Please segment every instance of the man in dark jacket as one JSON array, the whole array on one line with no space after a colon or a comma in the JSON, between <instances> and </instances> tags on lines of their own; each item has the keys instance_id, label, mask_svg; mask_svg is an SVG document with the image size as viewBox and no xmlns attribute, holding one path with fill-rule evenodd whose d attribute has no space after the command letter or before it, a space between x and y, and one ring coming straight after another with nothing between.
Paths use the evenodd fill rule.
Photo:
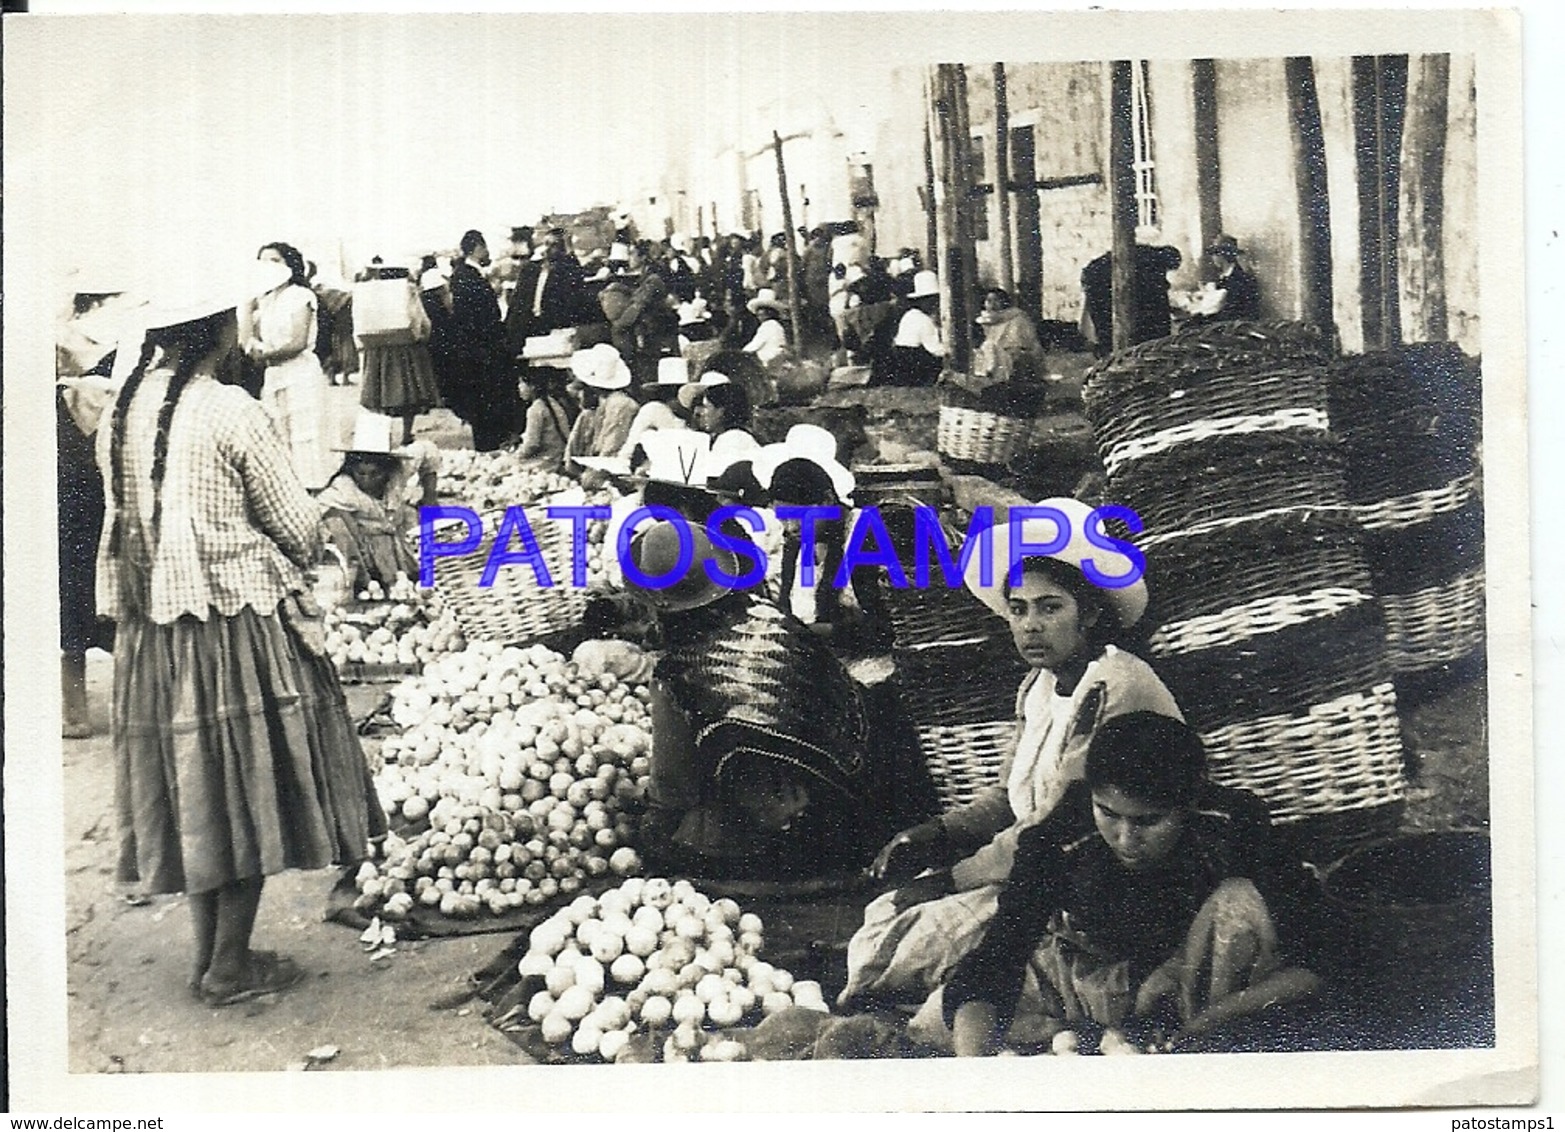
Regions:
<instances>
[{"instance_id":1,"label":"man in dark jacket","mask_svg":"<svg viewBox=\"0 0 1565 1132\"><path fill-rule=\"evenodd\" d=\"M564 230L554 227L544 237L542 258L529 261L522 266L505 322L506 344L513 357L521 354L527 338L597 320L595 314L589 314L585 308L586 287L584 273L579 263L570 252Z\"/></svg>"},{"instance_id":2,"label":"man in dark jacket","mask_svg":"<svg viewBox=\"0 0 1565 1132\"><path fill-rule=\"evenodd\" d=\"M461 240L462 259L453 264L450 286L452 298L450 370L454 411L472 426L475 449L482 451L497 449L515 432L520 413L519 393L505 353L506 343L497 297L483 274L491 259L482 233L470 229Z\"/></svg>"},{"instance_id":3,"label":"man in dark jacket","mask_svg":"<svg viewBox=\"0 0 1565 1132\"><path fill-rule=\"evenodd\" d=\"M1171 315L1168 274L1180 266L1183 258L1177 249L1169 246L1151 246L1138 244L1135 248L1135 313L1130 345L1135 345L1171 334ZM1106 252L1089 263L1081 274L1086 319L1090 321L1095 353L1100 357L1109 355L1113 348L1112 253Z\"/></svg>"}]
</instances>

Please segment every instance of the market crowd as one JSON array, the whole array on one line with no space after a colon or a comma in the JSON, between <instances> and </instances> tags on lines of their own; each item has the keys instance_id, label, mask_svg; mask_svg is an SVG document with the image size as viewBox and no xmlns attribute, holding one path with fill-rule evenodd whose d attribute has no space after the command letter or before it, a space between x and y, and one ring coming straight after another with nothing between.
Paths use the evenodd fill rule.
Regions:
<instances>
[{"instance_id":1,"label":"market crowd","mask_svg":"<svg viewBox=\"0 0 1565 1132\"><path fill-rule=\"evenodd\" d=\"M670 507L695 523L690 567L666 588L623 591L594 611L595 624L643 642L653 654L651 780L638 835L649 869L672 876L796 879L861 867L882 887L849 945L842 1009L888 999L916 1005L919 1035L962 1054L995 1053L1003 1039L1044 1041L1085 1019L1108 1028L1161 1017L1190 1032L1313 990L1311 913L1298 862L1278 843L1259 798L1208 781L1202 746L1166 687L1130 644L1156 578L1102 590L1083 574L1085 504L1049 499L1079 525L1059 551L1022 557L1014 573L966 577L975 612L1005 620L1027 674L1014 693L1015 739L1000 772L966 804L939 813L886 661L894 635L883 568L841 570L860 492L848 448L830 429L804 422L768 443L755 414L780 394L850 369L861 383L961 387L985 404L1025 402L1047 378L1038 330L1004 289L985 293L971 372L947 373L938 278L910 248L879 258L854 223L761 237L637 239L628 220L609 245L578 259L563 228L518 228L496 258L481 232L467 231L450 254L368 264L349 288L322 286L298 248L268 243L241 283L192 295L160 295L130 313L111 285L78 294L61 345L58 395L65 728L86 731L84 652L111 643L119 879L144 894L188 892L195 930L190 993L215 1007L292 987L304 974L289 957L250 946L265 877L284 870L356 861L387 824L322 638L310 577L330 543L358 586L412 572L406 534L434 492L439 453L413 437L418 416L444 406L470 428L473 446L614 491L616 522L643 503ZM1155 297L1137 339L1168 333L1169 318L1254 318L1260 290L1227 236L1211 247L1218 282L1200 296L1169 296L1174 249L1138 251L1137 283ZM675 523L653 520L626 537L643 575L676 573L684 549ZM1108 343L1107 256L1084 268L1083 329L1091 343ZM705 568L741 574L732 539L766 545L773 572L748 590L717 585ZM347 446L334 445L324 390L357 383L364 411ZM756 508L762 529L731 523L715 545L703 525L726 502ZM781 517L789 509L824 508L820 522Z\"/></svg>"}]
</instances>

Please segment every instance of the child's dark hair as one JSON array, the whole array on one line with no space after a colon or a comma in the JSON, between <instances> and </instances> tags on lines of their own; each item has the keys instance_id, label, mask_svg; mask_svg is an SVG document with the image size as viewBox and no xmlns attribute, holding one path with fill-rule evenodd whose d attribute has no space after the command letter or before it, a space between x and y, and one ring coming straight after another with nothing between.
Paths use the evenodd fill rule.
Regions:
<instances>
[{"instance_id":1,"label":"child's dark hair","mask_svg":"<svg viewBox=\"0 0 1565 1132\"><path fill-rule=\"evenodd\" d=\"M1100 724L1094 734L1086 756L1084 778L1091 789L1113 787L1138 800L1159 808L1174 809L1191 804L1205 776L1206 754L1199 736L1183 722L1167 716L1143 711L1113 717Z\"/></svg>"},{"instance_id":2,"label":"child's dark hair","mask_svg":"<svg viewBox=\"0 0 1565 1132\"><path fill-rule=\"evenodd\" d=\"M709 403L724 411L724 429L738 428L745 429L750 427L752 420L752 407L744 386L732 381L728 383L705 387L703 398Z\"/></svg>"},{"instance_id":3,"label":"child's dark hair","mask_svg":"<svg viewBox=\"0 0 1565 1132\"><path fill-rule=\"evenodd\" d=\"M1094 609L1098 611L1096 622L1087 632L1088 640L1102 645L1112 642L1121 630L1118 617L1102 593L1085 575L1080 569L1059 559L1042 556L1029 556L1020 560L1022 575L1037 574L1050 580L1068 593L1076 602L1079 611L1085 613ZM1010 577L1004 562L996 562L995 571L1002 575L1002 592L1008 599L1011 592Z\"/></svg>"}]
</instances>

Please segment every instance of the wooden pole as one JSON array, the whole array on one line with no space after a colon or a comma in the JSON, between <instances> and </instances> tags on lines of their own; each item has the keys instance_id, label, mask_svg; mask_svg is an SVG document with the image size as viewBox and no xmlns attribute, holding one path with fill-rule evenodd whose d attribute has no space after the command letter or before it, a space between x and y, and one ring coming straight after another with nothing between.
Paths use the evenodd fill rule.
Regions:
<instances>
[{"instance_id":1,"label":"wooden pole","mask_svg":"<svg viewBox=\"0 0 1565 1132\"><path fill-rule=\"evenodd\" d=\"M1312 60L1306 56L1285 59L1285 70L1298 211L1301 267L1301 313L1304 320L1329 332L1334 326L1330 217L1323 129Z\"/></svg>"},{"instance_id":2,"label":"wooden pole","mask_svg":"<svg viewBox=\"0 0 1565 1132\"><path fill-rule=\"evenodd\" d=\"M1450 77L1448 54L1416 55L1416 61L1410 68L1407 115L1403 145L1403 173L1401 189L1406 217L1401 258L1405 277L1402 283L1409 337L1415 341L1443 341L1449 337L1443 250L1443 177L1446 148Z\"/></svg>"},{"instance_id":3,"label":"wooden pole","mask_svg":"<svg viewBox=\"0 0 1565 1132\"><path fill-rule=\"evenodd\" d=\"M970 308L977 285L977 274L974 209L980 206L973 183L972 141L965 65L955 63L949 68L954 112L952 138L955 147L953 167L956 176L953 185L958 205L955 254L952 269L951 304L955 335L952 351L957 369L964 372L968 369L973 348L973 314Z\"/></svg>"},{"instance_id":4,"label":"wooden pole","mask_svg":"<svg viewBox=\"0 0 1565 1132\"><path fill-rule=\"evenodd\" d=\"M1005 64L996 62L993 66L993 78L995 97L996 141L995 145L996 169L994 183L998 201L998 216L1001 240L1001 270L1002 286L1014 295L1016 285L1014 269L1013 238L1011 223L1009 130L1008 121L1008 99Z\"/></svg>"},{"instance_id":5,"label":"wooden pole","mask_svg":"<svg viewBox=\"0 0 1565 1132\"><path fill-rule=\"evenodd\" d=\"M939 229L934 148L933 136L935 131L933 107L937 97L933 89L930 77L926 72L925 94L924 164L925 168L924 199L926 223L926 243L924 260L928 265L939 265Z\"/></svg>"},{"instance_id":6,"label":"wooden pole","mask_svg":"<svg viewBox=\"0 0 1565 1132\"><path fill-rule=\"evenodd\" d=\"M1221 197L1221 163L1219 138L1216 65L1213 59L1198 59L1191 62L1194 105L1194 119L1198 201L1200 213L1200 232L1203 278L1211 278L1205 260L1205 250L1211 246L1222 232Z\"/></svg>"},{"instance_id":7,"label":"wooden pole","mask_svg":"<svg viewBox=\"0 0 1565 1132\"><path fill-rule=\"evenodd\" d=\"M933 149L936 163L934 196L937 216L937 260L941 305L941 336L947 347L947 357L953 368L962 369L966 359L958 356L959 331L954 298L959 287L960 257L959 217L962 211L961 187L964 180L956 168L958 151L953 136L956 126L955 92L950 65L938 64L934 67L931 85L931 117L935 136Z\"/></svg>"},{"instance_id":8,"label":"wooden pole","mask_svg":"<svg viewBox=\"0 0 1565 1132\"><path fill-rule=\"evenodd\" d=\"M1132 61L1113 61L1110 67L1110 146L1109 150L1112 235L1112 347L1116 352L1132 345L1136 319L1135 256L1135 232L1137 213L1134 161Z\"/></svg>"},{"instance_id":9,"label":"wooden pole","mask_svg":"<svg viewBox=\"0 0 1565 1132\"><path fill-rule=\"evenodd\" d=\"M796 352L802 352L802 318L794 250L794 239L792 215L783 151L783 140L775 129L773 135L785 241L786 261L786 274L789 292L789 305L793 344Z\"/></svg>"}]
</instances>

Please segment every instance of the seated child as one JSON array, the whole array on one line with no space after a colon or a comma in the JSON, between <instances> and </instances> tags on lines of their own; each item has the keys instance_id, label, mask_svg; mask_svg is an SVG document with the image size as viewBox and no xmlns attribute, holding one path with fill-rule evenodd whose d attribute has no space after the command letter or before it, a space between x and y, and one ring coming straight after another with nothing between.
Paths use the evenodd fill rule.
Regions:
<instances>
[{"instance_id":1,"label":"seated child","mask_svg":"<svg viewBox=\"0 0 1565 1132\"><path fill-rule=\"evenodd\" d=\"M945 986L936 990L909 1030L910 1036L949 1045L961 1056L993 1055L1004 1042L1039 1043L1076 1026L1116 1031L1104 1048L1123 1032L1167 1017L1180 1037L1202 1033L1227 1020L1312 993L1319 981L1309 970L1291 964L1301 952L1306 873L1278 847L1264 802L1246 791L1224 788L1205 780L1205 753L1198 736L1180 721L1139 711L1103 722L1088 747L1084 781L1074 782L1050 816L1021 835L1012 872L982 944L957 964Z\"/></svg>"}]
</instances>

